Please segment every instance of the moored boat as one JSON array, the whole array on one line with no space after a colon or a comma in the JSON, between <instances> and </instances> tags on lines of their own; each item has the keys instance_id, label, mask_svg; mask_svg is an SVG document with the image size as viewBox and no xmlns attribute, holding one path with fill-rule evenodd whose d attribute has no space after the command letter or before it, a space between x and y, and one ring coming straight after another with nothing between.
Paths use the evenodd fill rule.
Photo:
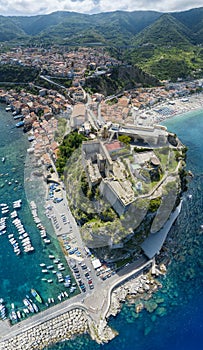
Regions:
<instances>
[{"instance_id":1,"label":"moored boat","mask_svg":"<svg viewBox=\"0 0 203 350\"><path fill-rule=\"evenodd\" d=\"M16 123L16 127L18 128L24 126L25 122L23 121L19 121L21 122Z\"/></svg>"},{"instance_id":2,"label":"moored boat","mask_svg":"<svg viewBox=\"0 0 203 350\"><path fill-rule=\"evenodd\" d=\"M42 303L42 299L38 292L34 289L32 287L31 292L32 295L36 300L37 301L40 303Z\"/></svg>"},{"instance_id":3,"label":"moored boat","mask_svg":"<svg viewBox=\"0 0 203 350\"><path fill-rule=\"evenodd\" d=\"M27 299L29 298L24 298L23 301L24 305L27 306L28 310L33 313L34 313L34 309L31 302Z\"/></svg>"}]
</instances>

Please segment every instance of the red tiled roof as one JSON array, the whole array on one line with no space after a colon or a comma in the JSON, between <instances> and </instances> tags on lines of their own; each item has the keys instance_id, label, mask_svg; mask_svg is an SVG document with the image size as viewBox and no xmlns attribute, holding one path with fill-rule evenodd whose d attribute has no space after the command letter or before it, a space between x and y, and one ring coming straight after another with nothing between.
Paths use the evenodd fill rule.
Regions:
<instances>
[{"instance_id":1,"label":"red tiled roof","mask_svg":"<svg viewBox=\"0 0 203 350\"><path fill-rule=\"evenodd\" d=\"M121 149L122 147L123 149L123 147L120 141L116 141L106 144L105 145L106 148L109 152Z\"/></svg>"}]
</instances>

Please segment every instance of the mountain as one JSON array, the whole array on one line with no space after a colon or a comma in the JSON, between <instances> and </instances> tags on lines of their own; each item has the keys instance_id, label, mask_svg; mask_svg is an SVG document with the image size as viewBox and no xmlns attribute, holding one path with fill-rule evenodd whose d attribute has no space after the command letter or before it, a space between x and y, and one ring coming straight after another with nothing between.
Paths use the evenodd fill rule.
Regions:
<instances>
[{"instance_id":1,"label":"mountain","mask_svg":"<svg viewBox=\"0 0 203 350\"><path fill-rule=\"evenodd\" d=\"M76 44L99 43L112 46L117 46L121 47L143 45L150 43L157 45L157 42L165 45L179 43L184 45L190 44L202 43L203 8L169 14L153 11L132 11L134 12L118 11L91 15L72 12L57 11L47 15L40 15L27 17L21 16L0 17L1 32L0 41L9 40L13 40L21 36L35 42L44 40L50 42L55 42L56 38L58 44Z\"/></svg>"},{"instance_id":2,"label":"mountain","mask_svg":"<svg viewBox=\"0 0 203 350\"><path fill-rule=\"evenodd\" d=\"M184 25L188 27L192 31L194 35L195 41L198 44L202 44L203 42L203 7L201 8L188 10L188 11L173 13L173 17L175 18Z\"/></svg>"},{"instance_id":3,"label":"mountain","mask_svg":"<svg viewBox=\"0 0 203 350\"><path fill-rule=\"evenodd\" d=\"M131 12L123 11L119 11L89 15L80 13L59 11L46 15L40 15L27 17L23 16L10 16L8 17L0 16L0 42L10 41L11 45L16 44L43 46L58 45L76 46L85 45L100 45L105 46L118 58L131 64L135 64L150 74L154 75L160 79L165 79L171 75L173 79L190 75L194 77L199 77L203 75L203 59L202 55L203 35L203 7L180 12L164 13L153 11L135 11ZM177 67L181 67L180 71Z\"/></svg>"},{"instance_id":4,"label":"mountain","mask_svg":"<svg viewBox=\"0 0 203 350\"><path fill-rule=\"evenodd\" d=\"M151 11L140 11L128 12L120 11L90 15L72 12L65 12L61 11L59 12L55 12L48 15L42 15L27 17L14 16L8 17L28 35L36 35L40 34L49 35L49 33L53 33L62 35L62 29L64 29L64 36L77 34L78 30L92 29L104 36L108 41L108 36L111 36L111 32L126 34L134 35L147 26L154 22L162 13Z\"/></svg>"},{"instance_id":5,"label":"mountain","mask_svg":"<svg viewBox=\"0 0 203 350\"><path fill-rule=\"evenodd\" d=\"M160 17L152 24L139 33L135 38L133 42L135 46L140 45L140 46L145 45L152 45L159 46L157 45L168 46L175 46L180 45L182 46L191 44L193 40L193 33L190 29L180 22L170 14L164 14Z\"/></svg>"},{"instance_id":6,"label":"mountain","mask_svg":"<svg viewBox=\"0 0 203 350\"><path fill-rule=\"evenodd\" d=\"M26 33L11 19L3 16L0 16L0 42L3 42L12 40L16 39L18 40L23 37L24 38L26 37Z\"/></svg>"}]
</instances>

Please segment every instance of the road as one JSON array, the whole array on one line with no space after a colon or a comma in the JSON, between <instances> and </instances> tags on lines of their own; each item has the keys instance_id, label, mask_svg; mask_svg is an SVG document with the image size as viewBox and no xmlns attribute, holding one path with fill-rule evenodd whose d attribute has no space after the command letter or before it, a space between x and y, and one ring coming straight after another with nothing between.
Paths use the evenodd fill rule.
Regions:
<instances>
[{"instance_id":1,"label":"road","mask_svg":"<svg viewBox=\"0 0 203 350\"><path fill-rule=\"evenodd\" d=\"M98 283L92 295L86 295L80 294L57 305L55 305L21 322L10 327L8 323L1 321L0 324L0 333L1 341L8 339L50 320L63 314L75 308L79 308L83 309L90 318L98 325L101 320L105 320L106 315L109 309L111 297L111 293L114 288L128 279L141 272L148 265L152 264L153 260L148 260L144 257L139 260L127 266L118 274L108 280Z\"/></svg>"}]
</instances>

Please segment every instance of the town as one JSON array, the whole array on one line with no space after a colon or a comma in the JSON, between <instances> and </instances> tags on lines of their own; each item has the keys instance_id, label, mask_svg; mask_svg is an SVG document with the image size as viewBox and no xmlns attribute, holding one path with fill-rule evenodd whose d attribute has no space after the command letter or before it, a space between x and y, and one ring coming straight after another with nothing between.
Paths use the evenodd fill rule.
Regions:
<instances>
[{"instance_id":1,"label":"town","mask_svg":"<svg viewBox=\"0 0 203 350\"><path fill-rule=\"evenodd\" d=\"M58 53L56 49L17 48L0 55L1 64L9 64L23 66L31 66L39 70L41 81L47 82L45 86L38 86L33 82L29 82L26 88L19 90L2 88L0 92L0 100L16 122L16 127L21 127L27 134L30 145L27 151L38 171L50 187L46 214L51 217L55 231L81 292L74 300L65 300L62 308L59 304L54 307L56 325L62 326L64 314L70 316L68 337L75 333L87 332L88 327L92 337L101 343L113 338L115 334L107 327L106 317L117 312L118 305L111 310L111 294L114 289L134 277L141 275L138 285L136 278L134 287L128 285L128 290L136 294L141 290L152 292L160 286L153 277L166 271L164 265L157 266L154 258L161 250L168 232L180 211L181 203L182 181L185 175L185 148L176 135L169 132L158 122L191 106L190 97L202 89L202 81L170 83L165 81L158 87L145 88L140 86L118 95L107 96L85 90L85 80L100 75L111 74L111 67L122 64L108 55L103 49L82 48L68 52ZM27 329L31 327L39 333L51 329L54 317L50 308L42 315L35 315L28 322L29 326L13 326L12 341L10 332L6 326L2 329L4 349L10 349L13 343L18 350L18 343L24 337L32 337ZM74 133L85 136L73 163L67 159L66 170L62 176L58 176L56 165L60 155L60 145L65 138ZM76 171L81 173L84 189L82 201L75 188L81 187L74 177ZM56 77L71 80L71 86L67 87L55 81ZM98 211L91 213L87 207L96 201ZM165 216L160 218L156 213L160 206ZM134 239L134 232L137 228L139 233L139 242ZM39 343L32 339L34 348L39 349ZM99 210L106 202L106 214ZM150 219L141 225L150 210ZM54 341L60 341L63 336L60 332ZM68 234L72 236L70 245L66 242ZM117 302L123 300L123 288ZM150 269L150 274L146 276L141 274ZM74 316L80 321L74 326ZM195 99L193 108L197 108L198 103ZM102 303L98 305L98 294ZM46 324L44 331L40 324ZM155 241L153 233L158 233ZM91 326L93 321L98 326ZM46 85L51 84L50 90ZM142 232L147 228L148 232ZM34 87L35 93L31 92ZM102 198L98 199L99 193Z\"/></svg>"}]
</instances>

